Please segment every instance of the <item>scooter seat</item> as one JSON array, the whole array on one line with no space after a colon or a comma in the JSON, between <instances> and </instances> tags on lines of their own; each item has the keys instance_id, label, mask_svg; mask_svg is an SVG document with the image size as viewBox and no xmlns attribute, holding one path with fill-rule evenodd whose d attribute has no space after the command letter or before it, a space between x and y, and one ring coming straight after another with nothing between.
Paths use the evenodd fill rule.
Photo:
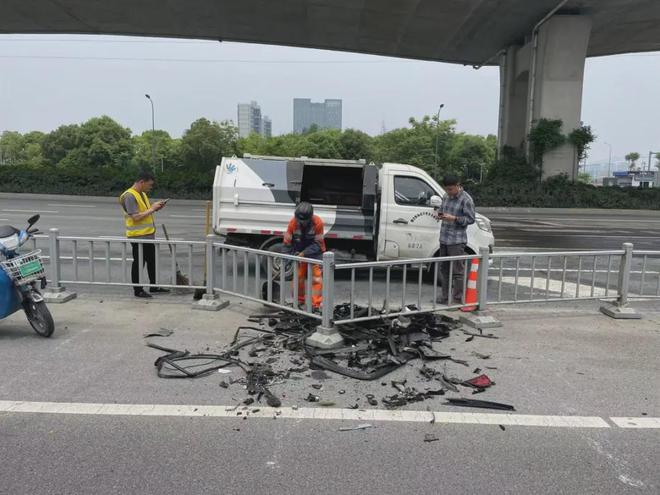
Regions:
<instances>
[{"instance_id":1,"label":"scooter seat","mask_svg":"<svg viewBox=\"0 0 660 495\"><path fill-rule=\"evenodd\" d=\"M4 226L0 226L0 238L4 238L9 237L15 234L21 232L13 226L5 225Z\"/></svg>"}]
</instances>

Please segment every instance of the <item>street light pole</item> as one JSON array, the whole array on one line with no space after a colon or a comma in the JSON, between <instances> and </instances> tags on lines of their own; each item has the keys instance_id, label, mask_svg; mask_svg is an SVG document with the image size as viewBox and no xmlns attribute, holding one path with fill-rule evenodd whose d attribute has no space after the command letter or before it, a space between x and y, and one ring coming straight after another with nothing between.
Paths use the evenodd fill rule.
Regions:
<instances>
[{"instance_id":1,"label":"street light pole","mask_svg":"<svg viewBox=\"0 0 660 495\"><path fill-rule=\"evenodd\" d=\"M155 119L154 104L152 99L149 94L144 94L151 104L152 124L152 163L154 167L156 166L155 153ZM161 172L163 172L163 167L161 163Z\"/></svg>"},{"instance_id":2,"label":"street light pole","mask_svg":"<svg viewBox=\"0 0 660 495\"><path fill-rule=\"evenodd\" d=\"M608 171L608 177L611 177L611 171L612 153L612 148L611 144L607 143L603 143L609 147L609 152Z\"/></svg>"},{"instance_id":3,"label":"street light pole","mask_svg":"<svg viewBox=\"0 0 660 495\"><path fill-rule=\"evenodd\" d=\"M439 171L438 148L439 150L439 133L440 117L440 113L442 109L444 106L444 104L440 104L437 114L437 121L438 131L436 135L435 152L435 167L436 177L438 177Z\"/></svg>"}]
</instances>

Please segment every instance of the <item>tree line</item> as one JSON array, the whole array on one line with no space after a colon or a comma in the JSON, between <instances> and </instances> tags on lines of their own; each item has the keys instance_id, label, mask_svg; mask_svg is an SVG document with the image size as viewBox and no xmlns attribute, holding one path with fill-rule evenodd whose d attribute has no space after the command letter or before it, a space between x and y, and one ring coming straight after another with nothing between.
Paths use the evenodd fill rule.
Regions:
<instances>
[{"instance_id":1,"label":"tree line","mask_svg":"<svg viewBox=\"0 0 660 495\"><path fill-rule=\"evenodd\" d=\"M539 181L539 162L526 160L519 150L504 148L497 158L497 137L474 135L457 131L455 120L438 120L437 115L409 119L408 126L373 136L354 129L341 130L312 128L303 134L287 134L266 138L257 134L239 139L237 127L230 121L219 122L201 118L193 122L178 139L161 130L149 131L137 134L107 116L100 116L79 124L63 125L48 133L4 131L0 136L0 191L64 194L117 195L131 183L139 169L153 169L157 178L157 195L161 197L207 199L211 197L214 170L224 156L250 154L351 160L362 159L378 164L386 162L406 163L422 168L437 180L449 173L462 177L467 188L483 206L583 206L630 208L660 208L660 189L649 192L625 191L610 191L583 184L574 184L564 178Z\"/></svg>"}]
</instances>

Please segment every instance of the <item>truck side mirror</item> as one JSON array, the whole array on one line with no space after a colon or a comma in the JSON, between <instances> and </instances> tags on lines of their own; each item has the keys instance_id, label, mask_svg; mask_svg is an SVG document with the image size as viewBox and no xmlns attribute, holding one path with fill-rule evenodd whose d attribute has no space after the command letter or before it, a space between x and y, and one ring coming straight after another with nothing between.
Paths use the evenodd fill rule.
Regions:
<instances>
[{"instance_id":1,"label":"truck side mirror","mask_svg":"<svg viewBox=\"0 0 660 495\"><path fill-rule=\"evenodd\" d=\"M442 204L442 199L440 196L434 195L430 197L430 206L434 208L440 208Z\"/></svg>"}]
</instances>

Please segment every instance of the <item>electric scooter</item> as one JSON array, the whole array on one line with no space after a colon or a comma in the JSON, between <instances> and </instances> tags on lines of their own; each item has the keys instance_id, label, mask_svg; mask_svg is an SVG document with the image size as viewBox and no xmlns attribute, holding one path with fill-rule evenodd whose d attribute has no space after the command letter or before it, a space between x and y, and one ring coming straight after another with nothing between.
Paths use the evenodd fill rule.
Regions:
<instances>
[{"instance_id":1,"label":"electric scooter","mask_svg":"<svg viewBox=\"0 0 660 495\"><path fill-rule=\"evenodd\" d=\"M27 242L38 230L33 227L39 219L41 215L36 215L28 219L28 227L24 230L20 230L8 225L0 227L0 320L5 318L23 308L30 324L37 334L44 337L50 337L54 331L54 321L39 290L46 288L46 279L43 266L40 259L40 249L22 255L18 254L18 249Z\"/></svg>"}]
</instances>

